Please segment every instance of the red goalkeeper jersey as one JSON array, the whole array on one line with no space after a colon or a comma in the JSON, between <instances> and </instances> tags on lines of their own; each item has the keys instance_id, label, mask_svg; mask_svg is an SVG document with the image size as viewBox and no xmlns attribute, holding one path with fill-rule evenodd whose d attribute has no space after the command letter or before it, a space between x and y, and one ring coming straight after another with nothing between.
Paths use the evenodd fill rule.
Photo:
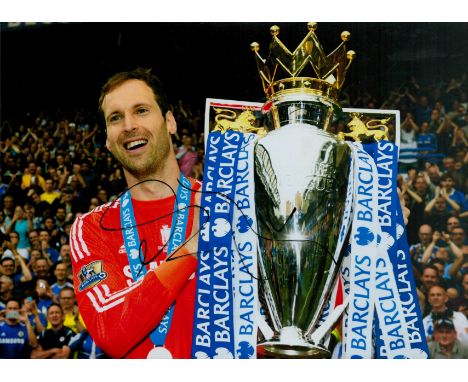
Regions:
<instances>
[{"instance_id":1,"label":"red goalkeeper jersey","mask_svg":"<svg viewBox=\"0 0 468 382\"><path fill-rule=\"evenodd\" d=\"M175 197L174 196L155 201L144 201L132 200L140 241L146 243L142 248L147 270L146 276L134 283L121 231L120 212L120 202L109 203L77 218L72 227L70 238L75 290L80 311L92 338L101 349L114 358L145 358L154 346L149 335L158 325L170 306L175 302L172 322L166 338L165 345L174 358L190 358L191 352L197 262L194 256L187 256L168 262L165 267L177 263L177 271L170 273L170 283L167 277L158 277L154 270L166 261L167 253L167 242L169 238L172 221ZM191 234L194 210L190 208L186 239ZM199 190L201 183L191 180L193 188ZM194 204L195 193L192 193L190 204Z\"/></svg>"}]
</instances>

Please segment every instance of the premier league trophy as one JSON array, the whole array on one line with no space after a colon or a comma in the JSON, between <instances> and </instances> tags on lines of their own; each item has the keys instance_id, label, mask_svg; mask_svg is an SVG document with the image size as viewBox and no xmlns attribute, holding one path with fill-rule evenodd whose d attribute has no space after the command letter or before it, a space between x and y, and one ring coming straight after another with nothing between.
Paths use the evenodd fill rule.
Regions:
<instances>
[{"instance_id":1,"label":"premier league trophy","mask_svg":"<svg viewBox=\"0 0 468 382\"><path fill-rule=\"evenodd\" d=\"M330 358L330 352L321 344L311 342L310 337L316 326L334 285L343 254L337 247L345 208L350 162L350 146L329 131L334 111L339 109L337 102L338 93L343 84L346 72L355 54L352 50L346 52L345 43L351 37L349 32L341 33L342 43L330 55L325 55L315 33L317 23L308 23L309 32L294 52L290 52L278 38L279 29L276 25L271 28L272 39L269 55L265 61L259 54L259 44L252 42L251 47L255 54L267 101L262 110L266 115L268 134L258 140L255 149L255 198L259 240L259 261L262 295L269 320L276 334L271 339L259 344L257 348L259 356L270 358ZM313 74L302 77L308 71ZM281 77L280 72L287 75Z\"/></svg>"}]
</instances>

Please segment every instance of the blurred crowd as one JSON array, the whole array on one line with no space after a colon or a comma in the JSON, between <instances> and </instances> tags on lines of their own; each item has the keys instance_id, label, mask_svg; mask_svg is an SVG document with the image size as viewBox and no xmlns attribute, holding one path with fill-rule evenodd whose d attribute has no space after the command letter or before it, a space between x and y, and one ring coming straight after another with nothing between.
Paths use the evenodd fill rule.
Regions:
<instances>
[{"instance_id":1,"label":"blurred crowd","mask_svg":"<svg viewBox=\"0 0 468 382\"><path fill-rule=\"evenodd\" d=\"M105 354L97 347L87 332L75 300L72 278L69 235L72 224L76 217L118 197L126 185L121 168L105 147L105 129L98 116L83 111L70 115L58 111L25 115L2 123L0 139L0 287L0 358L106 358ZM407 227L411 256L427 337L430 342L431 354L434 358L467 358L468 332L468 271L466 230L468 221L467 184L465 174L468 161L466 137L468 133L468 79L464 76L421 86L415 77L390 92L386 99L380 101L368 92L343 93L343 106L364 108L399 109L401 114L401 153L398 181L411 213ZM182 171L187 176L203 180L204 140L203 112L179 101L171 105L178 124L178 134L174 136L174 150ZM338 130L345 128L342 121L333 126Z\"/></svg>"}]
</instances>

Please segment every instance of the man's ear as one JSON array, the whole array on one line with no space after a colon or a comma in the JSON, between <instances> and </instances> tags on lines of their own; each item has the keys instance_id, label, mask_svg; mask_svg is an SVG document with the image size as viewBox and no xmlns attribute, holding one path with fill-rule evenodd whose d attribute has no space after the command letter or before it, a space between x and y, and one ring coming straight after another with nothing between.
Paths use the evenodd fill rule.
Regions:
<instances>
[{"instance_id":1,"label":"man's ear","mask_svg":"<svg viewBox=\"0 0 468 382\"><path fill-rule=\"evenodd\" d=\"M108 138L106 138L106 148L107 148L109 152L111 152L110 145Z\"/></svg>"},{"instance_id":2,"label":"man's ear","mask_svg":"<svg viewBox=\"0 0 468 382\"><path fill-rule=\"evenodd\" d=\"M171 134L175 134L177 131L177 124L174 116L172 112L170 111L169 110L166 114L165 119L166 117L166 121L168 132Z\"/></svg>"}]
</instances>

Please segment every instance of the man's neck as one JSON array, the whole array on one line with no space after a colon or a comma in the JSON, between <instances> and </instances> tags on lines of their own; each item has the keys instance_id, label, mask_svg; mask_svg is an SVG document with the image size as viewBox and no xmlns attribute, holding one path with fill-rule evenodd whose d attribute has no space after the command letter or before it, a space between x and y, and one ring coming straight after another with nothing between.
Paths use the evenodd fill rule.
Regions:
<instances>
[{"instance_id":1,"label":"man's neck","mask_svg":"<svg viewBox=\"0 0 468 382\"><path fill-rule=\"evenodd\" d=\"M156 200L172 196L176 194L179 183L180 170L174 157L174 163L168 164L160 171L154 174L152 174L142 179L136 177L124 170L126 181L132 197L137 200Z\"/></svg>"},{"instance_id":2,"label":"man's neck","mask_svg":"<svg viewBox=\"0 0 468 382\"><path fill-rule=\"evenodd\" d=\"M446 311L447 309L448 308L444 305L440 307L433 307L432 310L433 313L442 313Z\"/></svg>"}]
</instances>

